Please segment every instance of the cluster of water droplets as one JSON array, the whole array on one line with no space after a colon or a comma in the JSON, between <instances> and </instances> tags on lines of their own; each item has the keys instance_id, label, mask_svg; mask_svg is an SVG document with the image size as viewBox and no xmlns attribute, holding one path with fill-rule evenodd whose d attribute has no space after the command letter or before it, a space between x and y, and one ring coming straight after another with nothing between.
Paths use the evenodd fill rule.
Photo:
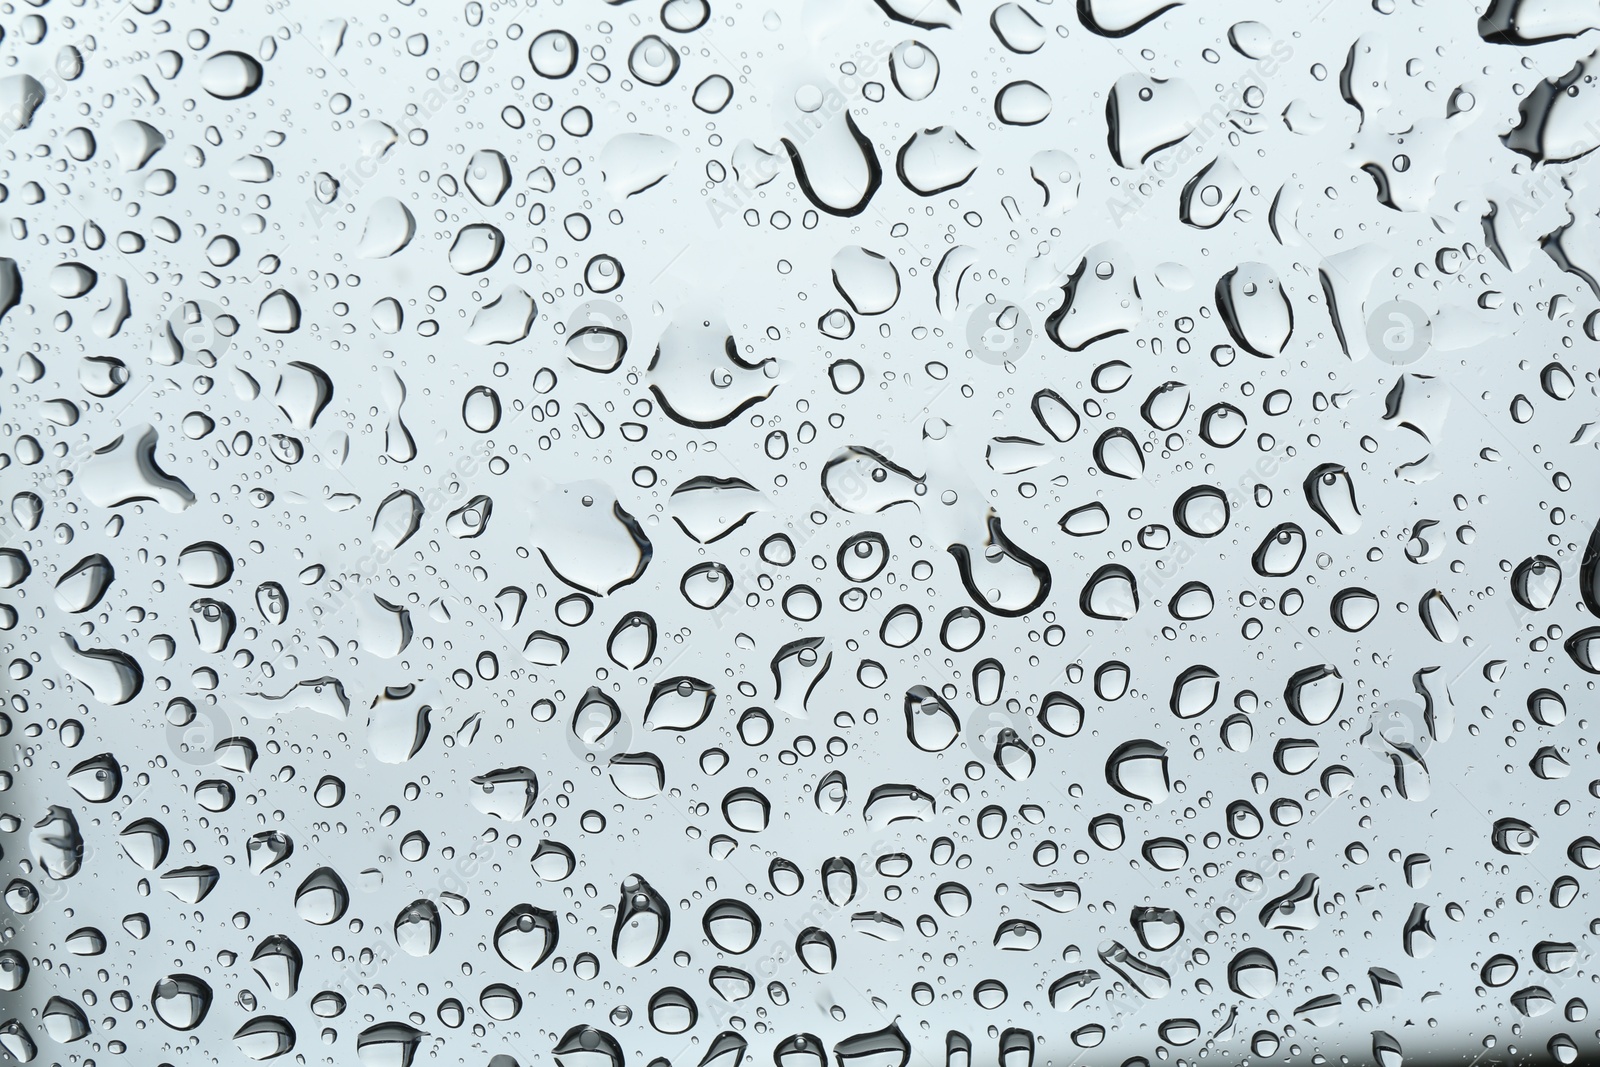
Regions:
<instances>
[{"instance_id":1,"label":"cluster of water droplets","mask_svg":"<svg viewBox=\"0 0 1600 1067\"><path fill-rule=\"evenodd\" d=\"M1487 9L1041 0L818 0L768 9L708 0L522 5L31 2L0 9L0 654L8 673L0 729L0 1060L79 1064L225 1062L703 1067L1134 1063L1257 1063L1593 1055L1597 775L1586 713L1600 669L1596 371L1587 346L1600 338L1600 206L1586 157L1600 142L1591 4L1494 0Z\"/></svg>"}]
</instances>

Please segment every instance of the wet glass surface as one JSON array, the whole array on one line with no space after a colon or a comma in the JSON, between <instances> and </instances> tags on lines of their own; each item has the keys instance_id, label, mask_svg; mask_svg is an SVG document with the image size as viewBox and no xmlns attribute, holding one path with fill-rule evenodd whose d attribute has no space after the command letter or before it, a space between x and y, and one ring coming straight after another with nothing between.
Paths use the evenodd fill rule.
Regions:
<instances>
[{"instance_id":1,"label":"wet glass surface","mask_svg":"<svg viewBox=\"0 0 1600 1067\"><path fill-rule=\"evenodd\" d=\"M1596 1062L1594 676L1600 673L1596 338L1600 338L1599 9L1591 0L1336 3L876 0L471 3L30 0L0 5L0 818L0 1062L556 1067L833 1067Z\"/></svg>"}]
</instances>

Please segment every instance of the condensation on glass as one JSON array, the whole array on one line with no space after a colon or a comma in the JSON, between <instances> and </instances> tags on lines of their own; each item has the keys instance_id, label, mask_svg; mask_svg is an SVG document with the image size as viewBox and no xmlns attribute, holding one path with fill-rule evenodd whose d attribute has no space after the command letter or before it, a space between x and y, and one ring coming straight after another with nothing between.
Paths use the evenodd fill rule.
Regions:
<instances>
[{"instance_id":1,"label":"condensation on glass","mask_svg":"<svg viewBox=\"0 0 1600 1067\"><path fill-rule=\"evenodd\" d=\"M1596 339L1600 334L1600 114L1592 2L1336 3L876 0L471 3L32 0L0 7L0 826L0 1063L554 1064L558 1067L832 1067L1594 1062L1597 836L1592 713L1600 664Z\"/></svg>"}]
</instances>

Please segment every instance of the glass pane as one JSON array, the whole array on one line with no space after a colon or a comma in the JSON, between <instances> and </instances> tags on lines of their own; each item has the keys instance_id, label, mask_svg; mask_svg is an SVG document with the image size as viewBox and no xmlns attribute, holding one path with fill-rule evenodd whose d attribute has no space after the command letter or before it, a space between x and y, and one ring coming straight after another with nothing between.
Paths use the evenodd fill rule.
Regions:
<instances>
[{"instance_id":1,"label":"glass pane","mask_svg":"<svg viewBox=\"0 0 1600 1067\"><path fill-rule=\"evenodd\" d=\"M466 3L31 0L0 12L0 657L7 669L0 737L0 1062L411 1066L833 1067L1595 1062L1593 678L1600 670L1594 347L1600 306L1594 6L1572 0L1461 5L875 0Z\"/></svg>"}]
</instances>

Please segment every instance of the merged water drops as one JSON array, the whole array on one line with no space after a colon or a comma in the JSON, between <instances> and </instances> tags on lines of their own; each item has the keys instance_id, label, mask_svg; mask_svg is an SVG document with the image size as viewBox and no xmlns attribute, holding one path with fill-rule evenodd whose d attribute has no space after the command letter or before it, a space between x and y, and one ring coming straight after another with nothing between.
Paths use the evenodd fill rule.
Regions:
<instances>
[{"instance_id":1,"label":"merged water drops","mask_svg":"<svg viewBox=\"0 0 1600 1067\"><path fill-rule=\"evenodd\" d=\"M7 681L0 814L0 1049L21 1063L238 1058L410 1067L421 1061L794 1067L1304 1060L1591 1059L1589 878L1600 868L1587 711L1600 661L1600 539L1589 511L1597 310L1591 13L1578 3L1496 0L1479 13L1375 4L1333 12L1127 0L971 5L884 0L743 9L696 0L573 11L473 3L285 14L215 3L204 19L141 1L111 20L30 4L5 26L0 336L0 636Z\"/></svg>"}]
</instances>

